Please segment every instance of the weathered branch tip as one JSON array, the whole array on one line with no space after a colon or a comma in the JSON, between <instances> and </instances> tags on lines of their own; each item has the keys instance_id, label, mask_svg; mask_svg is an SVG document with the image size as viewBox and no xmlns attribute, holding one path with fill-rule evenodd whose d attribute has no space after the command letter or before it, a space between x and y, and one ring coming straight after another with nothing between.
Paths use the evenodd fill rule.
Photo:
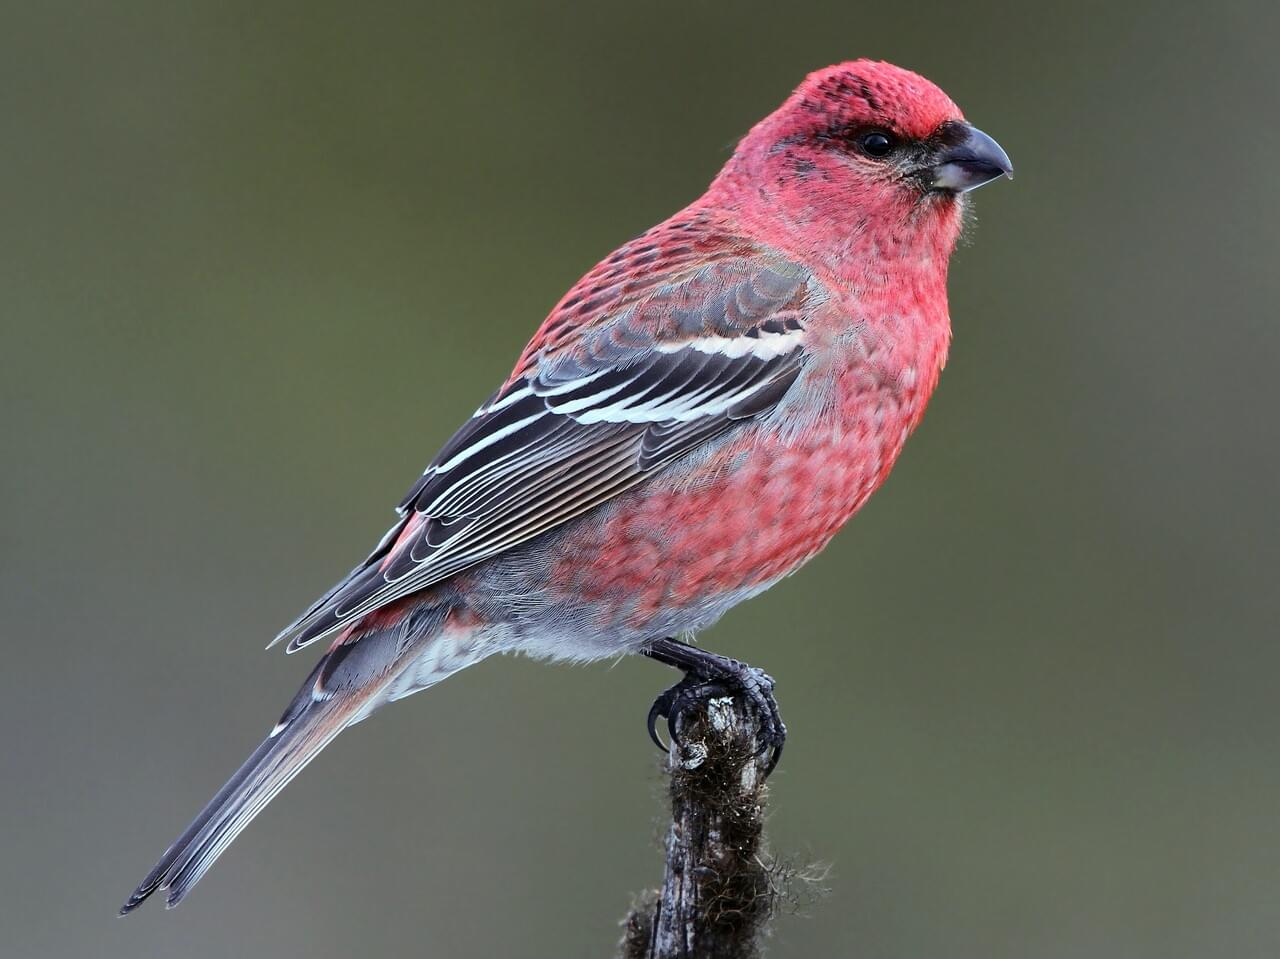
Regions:
<instances>
[{"instance_id":1,"label":"weathered branch tip","mask_svg":"<svg viewBox=\"0 0 1280 959\"><path fill-rule=\"evenodd\" d=\"M624 934L618 950L618 959L749 959L758 955L760 942L775 908L777 893L764 847L763 820L767 790L765 779L767 755L760 755L760 726L753 711L731 696L710 698L680 714L668 763L672 817L665 842L665 873L661 888L640 899L623 922Z\"/></svg>"}]
</instances>

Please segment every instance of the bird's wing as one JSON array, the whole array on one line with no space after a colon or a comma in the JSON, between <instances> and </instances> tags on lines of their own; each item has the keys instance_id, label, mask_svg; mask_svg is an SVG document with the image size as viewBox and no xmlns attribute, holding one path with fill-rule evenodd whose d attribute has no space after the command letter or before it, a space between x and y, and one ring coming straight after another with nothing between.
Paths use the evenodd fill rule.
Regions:
<instances>
[{"instance_id":1,"label":"bird's wing","mask_svg":"<svg viewBox=\"0 0 1280 959\"><path fill-rule=\"evenodd\" d=\"M401 517L367 558L280 634L291 652L347 623L579 516L640 482L680 456L739 422L771 411L797 377L805 358L805 317L820 291L807 271L772 255L740 246L733 252L699 256L697 249L682 247L666 269L652 263L637 282L627 278L628 258L615 256L584 278L548 318L523 355L511 378L443 447L397 508Z\"/></svg>"}]
</instances>

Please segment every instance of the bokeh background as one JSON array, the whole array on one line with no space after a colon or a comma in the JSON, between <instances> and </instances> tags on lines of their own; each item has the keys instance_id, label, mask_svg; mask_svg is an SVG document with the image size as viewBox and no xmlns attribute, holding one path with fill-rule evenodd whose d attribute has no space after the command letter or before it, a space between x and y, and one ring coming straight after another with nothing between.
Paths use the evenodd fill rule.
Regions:
<instances>
[{"instance_id":1,"label":"bokeh background","mask_svg":"<svg viewBox=\"0 0 1280 959\"><path fill-rule=\"evenodd\" d=\"M704 637L775 674L792 737L774 789L771 838L777 852L833 863L827 898L776 924L775 957L1274 957L1280 949L1280 725L1277 721L1278 246L1276 8L1271 2L1021 4L734 3L430 4L6 3L0 42L0 426L3 430L0 715L0 956L22 957L610 956L631 895L658 880L660 781L643 714L671 675L646 660L581 669L493 659L345 735L249 829L181 910L114 919L119 902L273 721L310 664L260 647L381 534L393 503L448 433L485 397L549 306L594 260L699 194L742 133L812 68L863 54L926 72L1011 152L1019 175L977 194L978 223L953 264L954 353L933 407L888 485L821 559Z\"/></svg>"}]
</instances>

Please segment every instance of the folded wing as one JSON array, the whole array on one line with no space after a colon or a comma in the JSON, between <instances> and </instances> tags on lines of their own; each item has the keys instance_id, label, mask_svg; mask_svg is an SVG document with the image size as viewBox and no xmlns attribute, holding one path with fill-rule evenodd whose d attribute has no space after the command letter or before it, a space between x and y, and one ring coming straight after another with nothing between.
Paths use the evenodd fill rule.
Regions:
<instances>
[{"instance_id":1,"label":"folded wing","mask_svg":"<svg viewBox=\"0 0 1280 959\"><path fill-rule=\"evenodd\" d=\"M754 252L684 267L638 294L619 293L574 323L552 313L510 380L445 445L398 506L400 518L368 557L276 638L290 637L290 652L362 616L579 516L635 485L741 421L765 415L783 398L805 364L805 316L819 290L806 272L786 262Z\"/></svg>"}]
</instances>

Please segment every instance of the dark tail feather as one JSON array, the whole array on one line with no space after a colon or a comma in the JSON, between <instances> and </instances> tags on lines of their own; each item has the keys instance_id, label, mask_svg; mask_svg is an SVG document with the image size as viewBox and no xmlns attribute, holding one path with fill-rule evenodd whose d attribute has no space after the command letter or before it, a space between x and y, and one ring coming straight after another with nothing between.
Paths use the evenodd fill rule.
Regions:
<instances>
[{"instance_id":1,"label":"dark tail feather","mask_svg":"<svg viewBox=\"0 0 1280 959\"><path fill-rule=\"evenodd\" d=\"M360 717L371 696L383 689L379 683L320 700L313 695L333 655L323 658L284 714L279 724L205 807L169 849L121 908L119 915L127 915L158 890L167 890L166 905L173 908L185 897L223 851L249 823L308 763L350 723Z\"/></svg>"}]
</instances>

